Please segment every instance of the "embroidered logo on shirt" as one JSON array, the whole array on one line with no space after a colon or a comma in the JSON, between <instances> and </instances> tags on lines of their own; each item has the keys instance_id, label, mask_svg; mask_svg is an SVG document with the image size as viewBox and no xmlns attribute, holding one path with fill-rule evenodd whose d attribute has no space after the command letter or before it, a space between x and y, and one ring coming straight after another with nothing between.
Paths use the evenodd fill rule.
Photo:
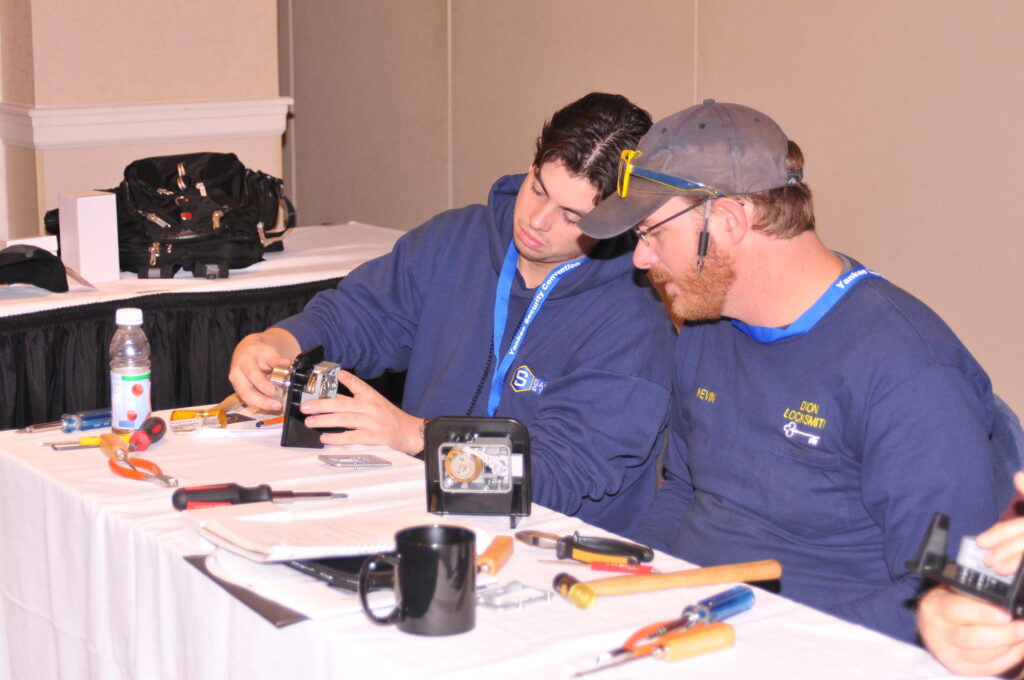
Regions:
<instances>
[{"instance_id":1,"label":"embroidered logo on shirt","mask_svg":"<svg viewBox=\"0 0 1024 680\"><path fill-rule=\"evenodd\" d=\"M696 397L701 400L705 401L709 403L714 403L717 398L717 393L709 390L705 388L698 388L696 392Z\"/></svg>"},{"instance_id":2,"label":"embroidered logo on shirt","mask_svg":"<svg viewBox=\"0 0 1024 680\"><path fill-rule=\"evenodd\" d=\"M524 364L517 368L513 373L510 384L514 392L533 392L539 395L545 389L548 382L535 376L530 368Z\"/></svg>"},{"instance_id":3,"label":"embroidered logo on shirt","mask_svg":"<svg viewBox=\"0 0 1024 680\"><path fill-rule=\"evenodd\" d=\"M827 423L827 419L820 416L820 405L810 401L802 401L799 409L786 408L783 417L787 420L782 429L786 437L791 439L795 436L805 438L810 445L817 446L821 438L821 434L800 429L799 424L811 429L823 430Z\"/></svg>"}]
</instances>

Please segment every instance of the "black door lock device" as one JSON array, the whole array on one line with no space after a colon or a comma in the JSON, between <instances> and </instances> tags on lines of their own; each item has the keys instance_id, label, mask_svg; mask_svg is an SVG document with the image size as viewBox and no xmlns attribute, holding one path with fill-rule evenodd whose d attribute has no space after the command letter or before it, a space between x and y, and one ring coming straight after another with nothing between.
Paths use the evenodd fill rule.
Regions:
<instances>
[{"instance_id":1,"label":"black door lock device","mask_svg":"<svg viewBox=\"0 0 1024 680\"><path fill-rule=\"evenodd\" d=\"M321 345L317 345L297 355L290 368L276 368L271 372L270 380L284 389L284 417L281 441L281 447L325 448L319 436L325 432L341 432L348 428L333 428L318 430L305 426L306 415L300 411L301 404L309 400L331 398L337 396L339 392L344 396L353 396L349 390L338 383L337 376L340 367L338 363L323 361L324 353Z\"/></svg>"},{"instance_id":2,"label":"black door lock device","mask_svg":"<svg viewBox=\"0 0 1024 680\"><path fill-rule=\"evenodd\" d=\"M927 579L947 585L962 593L1004 608L1016 618L1024 615L1024 560L1013 577L998 574L982 562L984 551L977 547L972 536L963 538L955 561L946 559L949 528L949 517L940 513L934 513L929 527L922 541L917 557L907 563L907 568Z\"/></svg>"}]
</instances>

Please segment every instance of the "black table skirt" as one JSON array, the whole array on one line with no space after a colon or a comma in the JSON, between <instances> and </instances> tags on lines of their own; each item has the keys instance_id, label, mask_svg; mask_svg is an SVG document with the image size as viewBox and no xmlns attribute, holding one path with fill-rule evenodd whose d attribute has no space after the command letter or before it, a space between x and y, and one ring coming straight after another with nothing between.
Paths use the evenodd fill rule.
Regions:
<instances>
[{"instance_id":1,"label":"black table skirt","mask_svg":"<svg viewBox=\"0 0 1024 680\"><path fill-rule=\"evenodd\" d=\"M20 428L28 424L58 420L62 414L109 406L109 344L116 328L115 313L119 307L138 307L144 310L144 328L151 346L153 410L217 403L233 391L227 378L233 346L245 335L262 330L276 322L302 310L307 301L320 290L336 286L340 278L288 286L212 293L159 294L0 318L0 429ZM401 376L386 376L374 381L376 387L396 401L400 398Z\"/></svg>"}]
</instances>

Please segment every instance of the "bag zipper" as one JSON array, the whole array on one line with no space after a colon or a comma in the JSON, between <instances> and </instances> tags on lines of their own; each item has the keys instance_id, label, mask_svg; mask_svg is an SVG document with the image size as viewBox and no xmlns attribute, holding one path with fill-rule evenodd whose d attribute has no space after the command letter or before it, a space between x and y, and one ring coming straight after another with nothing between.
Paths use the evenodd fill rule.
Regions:
<instances>
[{"instance_id":1,"label":"bag zipper","mask_svg":"<svg viewBox=\"0 0 1024 680\"><path fill-rule=\"evenodd\" d=\"M171 225L165 221L153 212L143 213L146 218L150 221L165 229L171 228Z\"/></svg>"}]
</instances>

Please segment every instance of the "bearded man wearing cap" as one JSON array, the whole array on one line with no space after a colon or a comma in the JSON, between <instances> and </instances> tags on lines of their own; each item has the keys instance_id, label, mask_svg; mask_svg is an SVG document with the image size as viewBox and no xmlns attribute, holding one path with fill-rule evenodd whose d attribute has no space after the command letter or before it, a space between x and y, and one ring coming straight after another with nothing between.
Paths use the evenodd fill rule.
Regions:
<instances>
[{"instance_id":1,"label":"bearded man wearing cap","mask_svg":"<svg viewBox=\"0 0 1024 680\"><path fill-rule=\"evenodd\" d=\"M355 395L304 402L307 426L350 429L321 435L324 444L382 444L414 455L424 447L424 420L439 416L490 416L514 418L526 425L530 435L532 501L619 533L628 533L656 491L656 456L661 447L669 402L668 368L674 332L652 288L636 278L629 237L595 240L581 233L577 221L614 190L619 151L634 146L650 124L650 115L619 94L591 93L557 111L542 129L528 173L498 178L486 203L441 213L399 239L391 253L359 266L335 288L317 294L301 313L242 340L234 351L229 379L246 404L273 411L282 407L268 374L273 367L287 367L302 348L323 345L326 358L354 371L339 373L339 381ZM386 370L406 372L401 409L356 376L376 377Z\"/></svg>"},{"instance_id":2,"label":"bearded man wearing cap","mask_svg":"<svg viewBox=\"0 0 1024 680\"><path fill-rule=\"evenodd\" d=\"M634 535L640 540L702 566L775 557L783 563L781 594L907 641L916 639L910 602L921 585L905 564L915 556L934 511L951 517L950 544L991 524L997 515L991 444L993 405L989 377L940 318L923 303L850 257L827 249L816 233L810 191L803 179L803 154L771 118L749 107L706 101L655 123L636 149L622 153L617 192L581 220L581 230L598 239L633 229L638 237L633 262L662 284L673 315L683 321L674 356L673 401L664 485Z\"/></svg>"}]
</instances>

